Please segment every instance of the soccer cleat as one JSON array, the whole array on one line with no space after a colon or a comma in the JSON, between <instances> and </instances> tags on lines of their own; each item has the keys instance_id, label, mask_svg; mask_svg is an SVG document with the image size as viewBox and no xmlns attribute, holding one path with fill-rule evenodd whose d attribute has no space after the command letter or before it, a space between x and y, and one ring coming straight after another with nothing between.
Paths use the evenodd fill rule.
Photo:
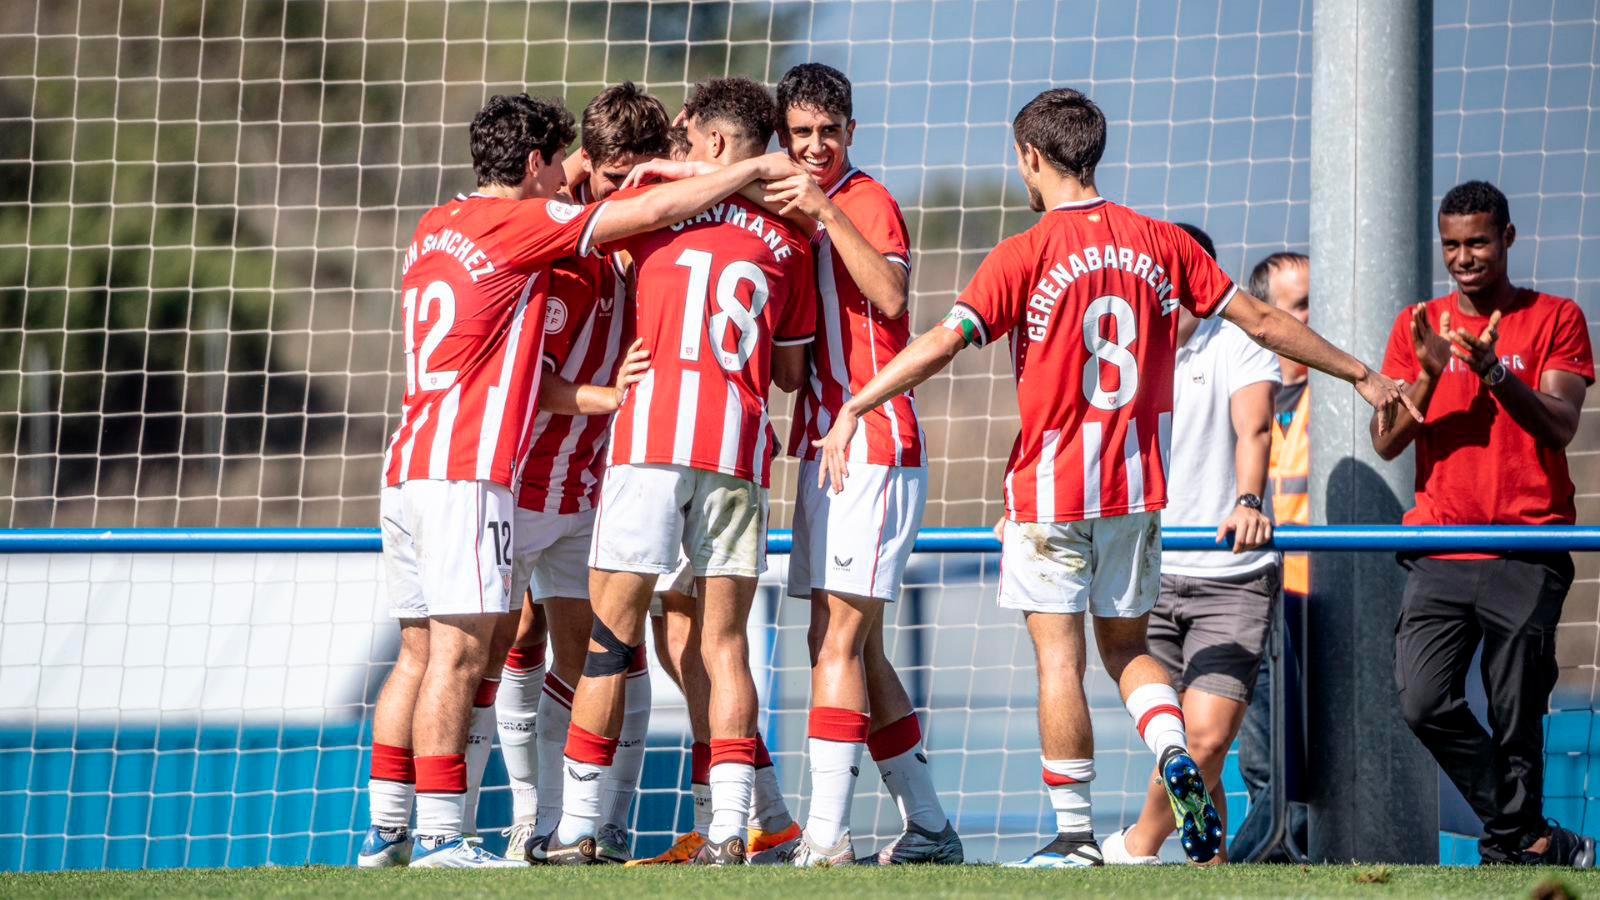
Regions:
<instances>
[{"instance_id":1,"label":"soccer cleat","mask_svg":"<svg viewBox=\"0 0 1600 900\"><path fill-rule=\"evenodd\" d=\"M403 867L408 865L413 855L413 843L406 828L393 829L370 827L358 855L358 868L371 868Z\"/></svg>"},{"instance_id":2,"label":"soccer cleat","mask_svg":"<svg viewBox=\"0 0 1600 900\"><path fill-rule=\"evenodd\" d=\"M1105 865L1138 865L1147 866L1160 865L1162 860L1157 856L1139 856L1131 854L1126 848L1126 833L1132 826L1109 834L1101 846Z\"/></svg>"},{"instance_id":3,"label":"soccer cleat","mask_svg":"<svg viewBox=\"0 0 1600 900\"><path fill-rule=\"evenodd\" d=\"M620 827L609 823L601 827L597 840L596 857L599 862L610 864L627 864L631 859L628 834Z\"/></svg>"},{"instance_id":4,"label":"soccer cleat","mask_svg":"<svg viewBox=\"0 0 1600 900\"><path fill-rule=\"evenodd\" d=\"M1170 746L1163 754L1158 767L1158 774L1167 793L1179 831L1181 843L1190 860L1196 863L1206 863L1215 858L1221 850L1224 835L1220 817L1208 794L1199 768L1183 748Z\"/></svg>"},{"instance_id":5,"label":"soccer cleat","mask_svg":"<svg viewBox=\"0 0 1600 900\"><path fill-rule=\"evenodd\" d=\"M747 846L748 862L753 865L785 865L791 862L800 845L802 830L799 824L792 821L787 827L776 831L764 831L752 826L748 829Z\"/></svg>"},{"instance_id":6,"label":"soccer cleat","mask_svg":"<svg viewBox=\"0 0 1600 900\"><path fill-rule=\"evenodd\" d=\"M469 843L464 838L458 837L452 840L429 847L429 842L419 838L410 863L411 868L521 868L524 863L495 855L483 849L481 845Z\"/></svg>"},{"instance_id":7,"label":"soccer cleat","mask_svg":"<svg viewBox=\"0 0 1600 900\"><path fill-rule=\"evenodd\" d=\"M1091 833L1060 834L1049 844L1022 860L1003 864L1006 868L1064 868L1099 867L1105 864L1100 848Z\"/></svg>"},{"instance_id":8,"label":"soccer cleat","mask_svg":"<svg viewBox=\"0 0 1600 900\"><path fill-rule=\"evenodd\" d=\"M691 865L719 867L733 865L743 865L747 863L746 841L743 836L736 835L721 842L714 843L708 840L702 845L690 862Z\"/></svg>"},{"instance_id":9,"label":"soccer cleat","mask_svg":"<svg viewBox=\"0 0 1600 900\"><path fill-rule=\"evenodd\" d=\"M526 859L529 865L598 865L596 839L592 836L584 836L571 845L560 844L556 834L552 833L536 840L528 847Z\"/></svg>"},{"instance_id":10,"label":"soccer cleat","mask_svg":"<svg viewBox=\"0 0 1600 900\"><path fill-rule=\"evenodd\" d=\"M533 822L519 822L501 831L502 835L507 837L505 856L511 859L526 861L530 845L539 839Z\"/></svg>"},{"instance_id":11,"label":"soccer cleat","mask_svg":"<svg viewBox=\"0 0 1600 900\"><path fill-rule=\"evenodd\" d=\"M1551 822L1547 846L1543 854L1534 854L1524 851L1520 854L1520 861L1525 864L1563 866L1578 869L1592 869L1596 867L1596 842L1594 838L1578 834Z\"/></svg>"},{"instance_id":12,"label":"soccer cleat","mask_svg":"<svg viewBox=\"0 0 1600 900\"><path fill-rule=\"evenodd\" d=\"M705 842L705 837L698 832L691 831L680 836L667 850L655 857L630 860L624 864L628 867L669 864L686 864L691 862Z\"/></svg>"},{"instance_id":13,"label":"soccer cleat","mask_svg":"<svg viewBox=\"0 0 1600 900\"><path fill-rule=\"evenodd\" d=\"M792 865L799 868L814 867L834 867L854 864L856 860L850 834L847 830L833 846L825 848L815 845L808 835L803 835L792 857Z\"/></svg>"},{"instance_id":14,"label":"soccer cleat","mask_svg":"<svg viewBox=\"0 0 1600 900\"><path fill-rule=\"evenodd\" d=\"M964 847L951 822L947 821L943 829L936 833L925 830L908 821L900 836L879 851L877 861L881 865L924 864L961 864L964 860Z\"/></svg>"}]
</instances>

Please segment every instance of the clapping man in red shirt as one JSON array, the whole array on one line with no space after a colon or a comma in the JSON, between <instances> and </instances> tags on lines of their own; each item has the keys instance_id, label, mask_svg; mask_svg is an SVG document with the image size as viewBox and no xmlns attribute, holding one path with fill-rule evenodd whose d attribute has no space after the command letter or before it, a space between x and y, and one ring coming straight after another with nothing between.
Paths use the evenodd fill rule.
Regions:
<instances>
[{"instance_id":1,"label":"clapping man in red shirt","mask_svg":"<svg viewBox=\"0 0 1600 900\"><path fill-rule=\"evenodd\" d=\"M1458 290L1404 311L1395 322L1383 367L1384 374L1410 383L1407 392L1426 422L1404 413L1383 435L1373 422L1373 447L1388 460L1416 442L1416 505L1404 518L1409 525L1572 524L1575 520L1574 490L1564 452L1577 430L1586 390L1595 378L1585 315L1574 301L1514 286L1507 276L1507 255L1516 238L1505 196L1488 182L1470 181L1451 189L1442 200L1438 219L1444 262ZM1402 710L1409 725L1485 824L1480 849L1483 861L1594 867L1596 841L1545 821L1542 808L1544 767L1542 722L1557 675L1555 635L1575 569L1569 554L1561 553L1450 554L1402 559L1409 572L1396 633L1396 679ZM1464 688L1466 673L1481 642L1491 731L1486 731L1467 706Z\"/></svg>"}]
</instances>

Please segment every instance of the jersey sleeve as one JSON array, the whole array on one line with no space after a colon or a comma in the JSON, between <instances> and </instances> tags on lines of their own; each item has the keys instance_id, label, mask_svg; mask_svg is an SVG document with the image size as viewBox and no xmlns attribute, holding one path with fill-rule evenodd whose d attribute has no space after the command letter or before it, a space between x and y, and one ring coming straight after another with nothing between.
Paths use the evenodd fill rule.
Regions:
<instances>
[{"instance_id":1,"label":"jersey sleeve","mask_svg":"<svg viewBox=\"0 0 1600 900\"><path fill-rule=\"evenodd\" d=\"M798 249L791 263L795 268L796 276L792 281L792 288L779 318L775 325L773 342L777 346L801 345L814 340L817 324L817 295L814 258L809 243L803 239L790 242Z\"/></svg>"},{"instance_id":2,"label":"jersey sleeve","mask_svg":"<svg viewBox=\"0 0 1600 900\"><path fill-rule=\"evenodd\" d=\"M547 265L562 257L587 255L591 252L590 239L595 224L606 207L605 202L583 206L554 199L518 201L501 228L501 249L519 264L530 267Z\"/></svg>"},{"instance_id":3,"label":"jersey sleeve","mask_svg":"<svg viewBox=\"0 0 1600 900\"><path fill-rule=\"evenodd\" d=\"M1544 363L1544 369L1567 371L1578 375L1591 385L1596 381L1591 343L1587 322L1582 310L1575 301L1563 300L1554 319L1551 338L1552 343Z\"/></svg>"},{"instance_id":4,"label":"jersey sleeve","mask_svg":"<svg viewBox=\"0 0 1600 900\"><path fill-rule=\"evenodd\" d=\"M874 182L869 182L870 187L842 193L836 201L840 209L871 246L890 261L910 271L911 264L908 230L900 207L886 189Z\"/></svg>"},{"instance_id":5,"label":"jersey sleeve","mask_svg":"<svg viewBox=\"0 0 1600 900\"><path fill-rule=\"evenodd\" d=\"M1230 395L1250 385L1263 382L1281 384L1282 378L1279 362L1275 354L1253 341L1240 329L1228 323L1222 323L1230 332L1232 346L1227 358L1228 372L1227 389Z\"/></svg>"},{"instance_id":6,"label":"jersey sleeve","mask_svg":"<svg viewBox=\"0 0 1600 900\"><path fill-rule=\"evenodd\" d=\"M1413 307L1408 306L1397 316L1388 341L1381 369L1383 375L1394 380L1415 381L1419 373L1419 366L1411 336L1410 321L1413 314Z\"/></svg>"},{"instance_id":7,"label":"jersey sleeve","mask_svg":"<svg viewBox=\"0 0 1600 900\"><path fill-rule=\"evenodd\" d=\"M1235 283L1205 251L1193 237L1177 226L1169 226L1167 230L1168 238L1173 243L1179 270L1168 274L1173 280L1179 302L1194 315L1201 318L1207 318L1221 311L1232 298L1237 289Z\"/></svg>"},{"instance_id":8,"label":"jersey sleeve","mask_svg":"<svg viewBox=\"0 0 1600 900\"><path fill-rule=\"evenodd\" d=\"M1001 242L985 259L942 323L942 327L961 333L970 345L985 346L995 337L1008 333L1015 327L1029 295L1029 285L1033 269L1021 243L1027 238L1025 233Z\"/></svg>"}]
</instances>

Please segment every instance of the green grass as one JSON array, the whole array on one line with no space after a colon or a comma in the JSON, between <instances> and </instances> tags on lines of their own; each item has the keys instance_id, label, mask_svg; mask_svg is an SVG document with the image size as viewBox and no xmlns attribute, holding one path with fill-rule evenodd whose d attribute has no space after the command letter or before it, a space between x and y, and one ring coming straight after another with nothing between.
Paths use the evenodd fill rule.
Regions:
<instances>
[{"instance_id":1,"label":"green grass","mask_svg":"<svg viewBox=\"0 0 1600 900\"><path fill-rule=\"evenodd\" d=\"M1153 869L1114 868L1079 871L1027 871L975 865L958 867L858 868L801 871L765 868L710 870L681 867L624 870L616 868L511 870L476 872L403 870L363 871L326 867L0 875L0 897L145 897L297 896L378 897L388 900L453 896L470 898L619 897L707 900L821 898L913 897L919 899L945 897L1121 897L1149 900L1225 897L1353 896L1376 898L1600 896L1600 874L1552 869L1383 866L1244 866L1207 870L1172 865Z\"/></svg>"}]
</instances>

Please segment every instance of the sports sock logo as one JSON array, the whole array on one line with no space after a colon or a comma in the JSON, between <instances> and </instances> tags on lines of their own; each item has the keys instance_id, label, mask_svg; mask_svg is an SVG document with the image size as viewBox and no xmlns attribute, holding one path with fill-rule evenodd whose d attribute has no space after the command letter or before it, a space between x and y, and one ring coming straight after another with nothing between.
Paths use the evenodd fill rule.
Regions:
<instances>
[{"instance_id":1,"label":"sports sock logo","mask_svg":"<svg viewBox=\"0 0 1600 900\"><path fill-rule=\"evenodd\" d=\"M591 782L597 780L600 776L600 772L593 772L584 774L580 774L574 770L570 765L566 769L568 776L579 782Z\"/></svg>"}]
</instances>

